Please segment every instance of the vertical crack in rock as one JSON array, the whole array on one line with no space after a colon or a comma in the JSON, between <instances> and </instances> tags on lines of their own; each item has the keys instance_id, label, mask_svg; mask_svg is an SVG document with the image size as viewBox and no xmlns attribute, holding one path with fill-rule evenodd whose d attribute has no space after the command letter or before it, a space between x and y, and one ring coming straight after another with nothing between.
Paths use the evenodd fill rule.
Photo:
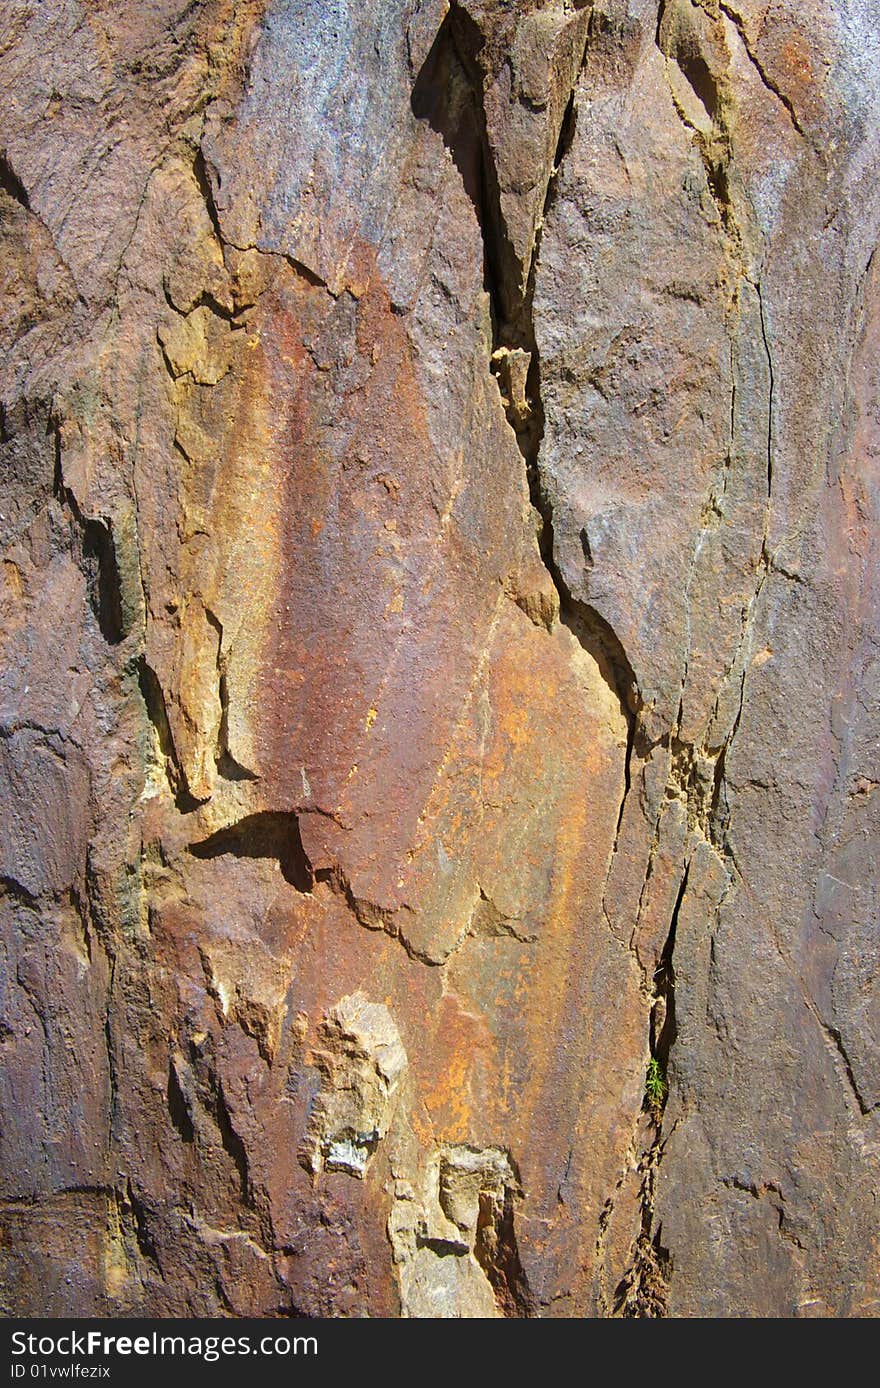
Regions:
<instances>
[{"instance_id":1,"label":"vertical crack in rock","mask_svg":"<svg viewBox=\"0 0 880 1388\"><path fill-rule=\"evenodd\" d=\"M556 562L552 504L542 484L538 461L545 425L540 361L533 316L535 286L544 223L555 195L559 174L574 137L576 118L576 86L596 24L601 22L591 13L584 34L546 182L546 191L525 276L525 289L516 271L516 260L505 232L498 191L499 182L489 144L485 113L477 85L474 99L481 121L484 172L481 204L478 209L484 242L487 286L492 310L493 343L490 364L523 460L530 498L536 517L540 555L558 596L559 618L596 663L603 678L616 695L627 726L623 788L608 871L610 875L631 783L632 757L638 733L639 689L633 668L614 629L594 607L573 597ZM474 51L464 61L465 70L475 70ZM585 557L589 562L589 543L585 535Z\"/></svg>"},{"instance_id":2,"label":"vertical crack in rock","mask_svg":"<svg viewBox=\"0 0 880 1388\"><path fill-rule=\"evenodd\" d=\"M650 1057L647 1074L644 1106L655 1135L636 1167L640 1177L640 1224L630 1264L615 1291L612 1314L628 1318L658 1318L666 1315L669 1278L672 1267L671 1255L662 1240L662 1224L655 1222L655 1201L657 1174L664 1147L663 1120L668 1096L667 1069L670 1051L677 1034L675 1015L675 972L673 960L678 919L687 888L690 865L689 861L685 867L673 910L669 930L654 977L654 1000L650 1015Z\"/></svg>"},{"instance_id":3,"label":"vertical crack in rock","mask_svg":"<svg viewBox=\"0 0 880 1388\"><path fill-rule=\"evenodd\" d=\"M0 58L14 95L0 147L2 732L4 968L0 1037L13 1118L1 1130L0 1299L10 1315L533 1315L870 1314L878 1305L871 1251L877 1097L871 1090L875 767L877 282L857 282L877 230L877 17L866 3L754 6L739 1L371 0L360 6L166 2L66 26L66 0L43 0L44 24L14 26Z\"/></svg>"},{"instance_id":4,"label":"vertical crack in rock","mask_svg":"<svg viewBox=\"0 0 880 1388\"><path fill-rule=\"evenodd\" d=\"M479 121L482 154L480 187L470 189L483 235L485 283L490 302L492 333L490 364L523 462L530 499L535 513L541 557L558 596L559 618L594 661L618 700L627 728L622 791L605 885L607 890L632 781L632 759L639 735L640 692L633 668L614 629L592 606L572 596L555 559L552 502L543 487L538 462L545 424L540 360L533 315L535 284L544 222L553 201L560 170L575 135L576 86L593 29L593 15L586 26L546 180L546 190L528 260L524 267L518 260L506 231L501 202L499 171L493 156L481 80L480 54L486 40L462 5L455 3L448 17L449 39L470 82L475 113ZM656 1137L642 1164L642 1220L631 1286L620 1293L616 1307L637 1307L626 1314L664 1315L668 1257L652 1224L655 1174L660 1154L661 1112L656 1116ZM664 955L663 978L657 989L651 1025L665 1006L668 1023L658 1025L657 1052L667 1052L674 1035L673 960L676 917L687 879L686 865ZM440 127L457 165L464 169L446 129ZM585 562L591 563L588 536L583 535ZM512 1305L531 1305L514 1297ZM506 1314L531 1314L523 1309Z\"/></svg>"},{"instance_id":5,"label":"vertical crack in rock","mask_svg":"<svg viewBox=\"0 0 880 1388\"><path fill-rule=\"evenodd\" d=\"M169 1061L167 1080L167 1106L172 1125L183 1143L191 1146L195 1140L195 1127L178 1073L178 1066L173 1055Z\"/></svg>"},{"instance_id":6,"label":"vertical crack in rock","mask_svg":"<svg viewBox=\"0 0 880 1388\"><path fill-rule=\"evenodd\" d=\"M767 407L767 505L765 513L765 527L763 555L766 559L766 548L767 534L769 526L773 487L773 422L775 385L773 364L763 296L760 283L753 282L758 302L761 336L765 354L769 381Z\"/></svg>"},{"instance_id":7,"label":"vertical crack in rock","mask_svg":"<svg viewBox=\"0 0 880 1388\"><path fill-rule=\"evenodd\" d=\"M113 1006L115 994L117 964L115 956L111 958L103 1016L102 1035L107 1063L108 1102L107 1125L105 1140L107 1154L112 1151L116 1130L120 1098L119 1089L119 1064L116 1041L113 1032Z\"/></svg>"},{"instance_id":8,"label":"vertical crack in rock","mask_svg":"<svg viewBox=\"0 0 880 1388\"><path fill-rule=\"evenodd\" d=\"M671 1261L669 1253L662 1243L662 1228L654 1229L654 1210L657 1174L664 1146L658 1134L639 1166L641 1176L640 1195L640 1226L631 1263L615 1291L612 1313L615 1317L632 1318L661 1318L666 1316Z\"/></svg>"},{"instance_id":9,"label":"vertical crack in rock","mask_svg":"<svg viewBox=\"0 0 880 1388\"><path fill-rule=\"evenodd\" d=\"M114 541L112 521L83 514L72 489L65 484L62 465L62 423L56 420L52 424L55 453L53 492L58 501L69 513L75 537L72 547L86 578L89 603L102 635L108 645L117 646L130 631L123 600L118 558Z\"/></svg>"},{"instance_id":10,"label":"vertical crack in rock","mask_svg":"<svg viewBox=\"0 0 880 1388\"><path fill-rule=\"evenodd\" d=\"M132 1232L141 1258L152 1264L161 1276L161 1263L157 1247L150 1229L150 1220L151 1212L148 1204L135 1189L130 1176L127 1181L123 1201L131 1215Z\"/></svg>"},{"instance_id":11,"label":"vertical crack in rock","mask_svg":"<svg viewBox=\"0 0 880 1388\"><path fill-rule=\"evenodd\" d=\"M537 462L544 431L544 411L541 391L540 362L533 317L535 283L544 221L553 199L560 170L573 138L576 119L576 86L593 29L592 17L584 14L585 21L554 148L546 172L546 190L527 261L520 263L511 243L501 205L500 178L491 146L481 78L480 58L487 40L460 0L455 0L436 43L441 44L448 25L448 38L471 85L474 112L479 126L482 153L480 187L468 189L476 205L483 240L486 291L489 295L493 338L489 360L524 464L529 493L535 513L542 559L559 597L559 617L594 660L619 701L630 731L625 772L627 788L639 693L634 671L613 628L593 607L572 597L557 566L554 550L552 506L541 485ZM448 130L439 126L456 164L464 168ZM415 103L416 114L423 113L423 107Z\"/></svg>"},{"instance_id":12,"label":"vertical crack in rock","mask_svg":"<svg viewBox=\"0 0 880 1388\"><path fill-rule=\"evenodd\" d=\"M695 844L707 844L728 868L728 882L715 906L715 920L739 876L729 829L725 783L725 763L742 718L748 669L748 653L753 617L770 566L767 550L773 487L773 448L774 373L762 289L750 266L749 247L754 238L751 209L734 190L732 141L728 127L727 74L711 22L698 6L664 0L658 11L656 43L664 57L669 91L675 111L702 157L708 189L716 205L726 255L730 258L734 287L730 304L731 321L740 312L744 285L754 291L767 370L766 497L754 590L743 611L742 629L736 649L719 682L714 709L699 746L681 738L691 656L691 591L704 545L723 514L737 421L737 365L731 341L730 437L719 480L711 482L685 583L685 641L676 720L668 735L669 765L666 793L656 816L635 929L637 936L660 843L661 823L670 797L685 806L687 831L677 894L659 964L650 986L652 998L645 1105L656 1132L641 1161L641 1226L630 1265L616 1292L614 1314L629 1316L664 1316L671 1259L662 1242L662 1227L653 1227L657 1170L664 1150L663 1121L668 1093L667 1068L676 1036L674 951L678 918L687 892ZM735 712L719 743L716 735L722 692L731 680L740 684ZM677 85L669 75L672 63L686 85Z\"/></svg>"},{"instance_id":13,"label":"vertical crack in rock","mask_svg":"<svg viewBox=\"0 0 880 1388\"><path fill-rule=\"evenodd\" d=\"M223 1079L217 1067L210 1043L203 1035L186 1042L186 1049L173 1049L167 1080L167 1107L173 1124L182 1142L189 1146L198 1147L215 1160L221 1149L225 1156L226 1176L245 1208L255 1213L263 1224L268 1217L261 1201L262 1192L252 1178L251 1165L246 1144L236 1127Z\"/></svg>"},{"instance_id":14,"label":"vertical crack in rock","mask_svg":"<svg viewBox=\"0 0 880 1388\"><path fill-rule=\"evenodd\" d=\"M743 18L732 5L726 3L722 0L718 0L719 8L735 27L744 49L762 84L782 105L786 111L796 132L806 139L806 133L796 111L794 104L791 99L770 77L749 40Z\"/></svg>"}]
</instances>

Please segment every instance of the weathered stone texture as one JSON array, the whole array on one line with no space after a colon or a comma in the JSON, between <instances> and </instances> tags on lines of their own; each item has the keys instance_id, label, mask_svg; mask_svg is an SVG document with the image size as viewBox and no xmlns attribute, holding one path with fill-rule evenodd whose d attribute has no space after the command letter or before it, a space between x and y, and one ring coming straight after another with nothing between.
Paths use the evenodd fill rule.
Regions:
<instances>
[{"instance_id":1,"label":"weathered stone texture","mask_svg":"<svg viewBox=\"0 0 880 1388\"><path fill-rule=\"evenodd\" d=\"M878 458L880 28L868 0L509 0L152 1L141 5L13 0L0 44L0 533L0 875L2 879L0 1305L13 1314L304 1314L309 1316L868 1315L880 1312L877 824Z\"/></svg>"}]
</instances>

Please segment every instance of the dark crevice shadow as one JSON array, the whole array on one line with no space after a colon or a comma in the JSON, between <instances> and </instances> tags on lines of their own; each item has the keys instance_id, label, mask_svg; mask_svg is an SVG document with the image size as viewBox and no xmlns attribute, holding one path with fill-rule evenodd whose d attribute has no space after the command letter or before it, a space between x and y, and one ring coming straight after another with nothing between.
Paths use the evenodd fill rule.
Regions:
<instances>
[{"instance_id":1,"label":"dark crevice shadow","mask_svg":"<svg viewBox=\"0 0 880 1388\"><path fill-rule=\"evenodd\" d=\"M478 218L483 247L483 286L490 300L494 345L510 334L505 327L521 309L516 258L504 232L496 170L489 149L477 55L483 40L478 27L464 11L452 8L443 21L414 83L410 106L416 118L427 123L442 138Z\"/></svg>"},{"instance_id":2,"label":"dark crevice shadow","mask_svg":"<svg viewBox=\"0 0 880 1388\"><path fill-rule=\"evenodd\" d=\"M453 5L440 27L415 82L411 102L413 114L440 134L477 212L483 240L484 286L490 299L494 348L520 349L530 356L526 393L531 409L527 424L513 427L523 460L532 503L542 520L539 543L542 558L560 597L560 618L599 666L604 679L615 692L628 726L631 751L640 696L638 682L622 644L612 627L589 602L574 597L561 575L555 552L552 503L545 490L537 462L545 424L541 382L541 366L532 313L540 239L539 231L525 286L521 282L521 270L505 231L498 180L488 141L479 62L484 38L476 22L459 6ZM572 144L577 120L575 92L572 88L561 123L543 210L545 216L556 194L556 175ZM585 553L586 568L593 564L587 538Z\"/></svg>"},{"instance_id":3,"label":"dark crevice shadow","mask_svg":"<svg viewBox=\"0 0 880 1388\"><path fill-rule=\"evenodd\" d=\"M0 188L23 207L27 211L31 211L28 194L22 182L16 173L8 157L7 153L4 148L0 153Z\"/></svg>"},{"instance_id":4,"label":"dark crevice shadow","mask_svg":"<svg viewBox=\"0 0 880 1388\"><path fill-rule=\"evenodd\" d=\"M234 1127L223 1089L218 1081L215 1088L216 1120L223 1147L231 1159L238 1176L242 1198L246 1204L251 1204L251 1194L248 1155L244 1143Z\"/></svg>"},{"instance_id":5,"label":"dark crevice shadow","mask_svg":"<svg viewBox=\"0 0 880 1388\"><path fill-rule=\"evenodd\" d=\"M185 814L194 812L200 804L190 793L186 785L185 777L176 752L161 683L156 673L142 654L136 664L139 688L147 716L155 731L160 753L163 758L170 788L179 811Z\"/></svg>"},{"instance_id":6,"label":"dark crevice shadow","mask_svg":"<svg viewBox=\"0 0 880 1388\"><path fill-rule=\"evenodd\" d=\"M411 96L411 109L416 119L426 122L442 139L462 179L463 186L475 209L482 227L483 215L483 178L482 117L478 109L472 85L459 55L454 38L451 10L441 25L414 83Z\"/></svg>"},{"instance_id":7,"label":"dark crevice shadow","mask_svg":"<svg viewBox=\"0 0 880 1388\"><path fill-rule=\"evenodd\" d=\"M218 751L215 760L218 772L224 779L232 781L258 781L259 776L236 760L229 749L229 702L228 681L225 672L221 669L219 676L219 698L221 710L221 718L218 736Z\"/></svg>"},{"instance_id":8,"label":"dark crevice shadow","mask_svg":"<svg viewBox=\"0 0 880 1388\"><path fill-rule=\"evenodd\" d=\"M314 884L314 875L302 843L298 818L295 813L275 812L263 812L252 814L196 843L189 844L189 852L198 859L211 859L226 855L242 858L264 858L277 860L285 880L302 893L310 893Z\"/></svg>"},{"instance_id":9,"label":"dark crevice shadow","mask_svg":"<svg viewBox=\"0 0 880 1388\"><path fill-rule=\"evenodd\" d=\"M83 561L86 572L89 601L103 637L108 644L115 645L120 643L125 633L120 578L115 549L111 532L108 526L96 519L84 521L82 544Z\"/></svg>"},{"instance_id":10,"label":"dark crevice shadow","mask_svg":"<svg viewBox=\"0 0 880 1388\"><path fill-rule=\"evenodd\" d=\"M167 1102L169 1114L173 1125L184 1143L193 1144L195 1137L195 1131L186 1100L180 1085L173 1060L169 1064L167 1088Z\"/></svg>"}]
</instances>

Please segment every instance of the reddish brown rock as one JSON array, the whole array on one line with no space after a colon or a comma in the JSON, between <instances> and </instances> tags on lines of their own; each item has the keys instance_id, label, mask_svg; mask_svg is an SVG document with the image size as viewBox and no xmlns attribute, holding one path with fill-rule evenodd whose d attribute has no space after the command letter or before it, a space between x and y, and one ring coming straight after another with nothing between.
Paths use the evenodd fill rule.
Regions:
<instances>
[{"instance_id":1,"label":"reddish brown rock","mask_svg":"<svg viewBox=\"0 0 880 1388\"><path fill-rule=\"evenodd\" d=\"M9 102L0 139L2 670L0 677L3 1143L0 1272L4 1309L20 1314L485 1316L871 1314L880 1304L872 1206L878 1100L874 870L876 571L874 541L876 126L870 60L880 38L858 0L810 20L790 6L408 0L354 7L160 0L137 11L57 0L16 6L0 55Z\"/></svg>"}]
</instances>

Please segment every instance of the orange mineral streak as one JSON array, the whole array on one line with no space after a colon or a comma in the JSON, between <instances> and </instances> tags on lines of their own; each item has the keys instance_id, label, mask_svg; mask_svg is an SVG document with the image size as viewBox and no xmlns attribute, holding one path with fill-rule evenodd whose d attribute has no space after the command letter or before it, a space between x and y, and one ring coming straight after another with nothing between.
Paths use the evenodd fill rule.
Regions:
<instances>
[{"instance_id":1,"label":"orange mineral streak","mask_svg":"<svg viewBox=\"0 0 880 1388\"><path fill-rule=\"evenodd\" d=\"M272 418L266 453L273 488L277 488L280 531L277 583L261 619L261 647L252 696L255 767L265 808L296 808L304 813L304 843L317 868L338 862L348 827L348 865L364 879L357 892L389 910L401 906L400 869L457 723L498 602L502 528L489 555L479 528L455 516L465 459L444 456L431 440L404 320L392 310L381 280L374 274L358 300L345 290L336 301L322 289L282 278L261 303L259 370ZM491 492L478 502L490 516L495 509Z\"/></svg>"},{"instance_id":2,"label":"orange mineral streak","mask_svg":"<svg viewBox=\"0 0 880 1388\"><path fill-rule=\"evenodd\" d=\"M226 548L218 548L209 585L194 558L188 573L194 590L221 592L231 752L258 777L243 784L248 813L297 813L305 854L319 879L296 890L269 858L253 865L248 876L221 859L191 868L192 911L169 914L162 948L184 949L193 979L203 971L194 922L209 942L252 929L289 983L285 1015L303 1014L314 1027L343 997L359 991L384 1002L400 1032L409 1067L402 1122L426 1159L437 1142L463 1142L506 1149L523 1168L528 1215L561 1239L566 1218L589 1241L626 1140L632 1097L584 1106L599 1074L616 1071L615 1096L643 1067L637 971L602 919L601 898L623 786L626 722L594 662L566 629L537 627L506 594L506 577L521 564L528 513L522 465L488 370L476 366L474 422L462 448L443 452L433 440L405 319L393 311L379 276L365 271L357 291L333 297L284 264L250 316L236 363L240 393L223 405L230 431L222 478L208 497ZM366 1187L334 1177L334 1198L355 1209ZM557 1192L565 1170L570 1209L559 1215ZM288 1195L279 1187L273 1198L281 1225ZM599 1018L588 1002L597 992L609 1001Z\"/></svg>"},{"instance_id":3,"label":"orange mineral streak","mask_svg":"<svg viewBox=\"0 0 880 1388\"><path fill-rule=\"evenodd\" d=\"M421 1090L437 1140L450 1142L471 1141L485 1129L485 1120L481 1113L480 1094L475 1094L475 1071L491 1062L492 1046L485 1024L472 1013L464 1011L458 999L451 995L442 999L436 1010L433 1032L433 1046L423 1049L419 1058Z\"/></svg>"}]
</instances>

